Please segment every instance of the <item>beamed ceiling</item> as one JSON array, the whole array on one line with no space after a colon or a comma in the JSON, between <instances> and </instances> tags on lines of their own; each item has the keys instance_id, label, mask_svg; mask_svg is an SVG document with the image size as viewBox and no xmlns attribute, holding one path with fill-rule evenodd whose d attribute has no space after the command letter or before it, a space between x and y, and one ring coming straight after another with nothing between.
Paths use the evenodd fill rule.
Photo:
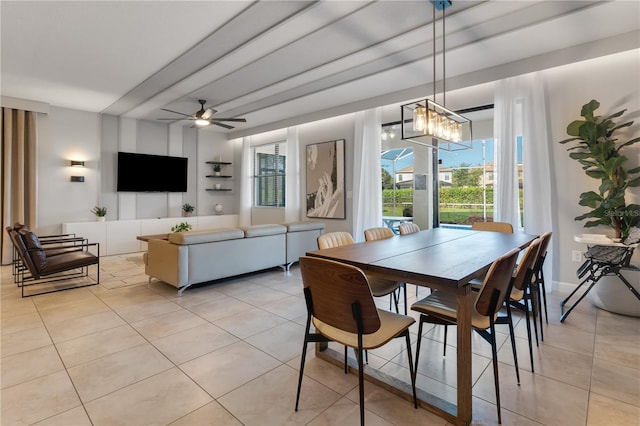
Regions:
<instances>
[{"instance_id":1,"label":"beamed ceiling","mask_svg":"<svg viewBox=\"0 0 640 426\"><path fill-rule=\"evenodd\" d=\"M191 114L199 109L197 99L206 99L218 116L247 118L232 131L211 125L213 131L227 132L234 137L433 94L433 8L428 1L97 1L5 1L0 2L2 48L1 95L44 102L58 106L148 120L173 117L165 108ZM511 76L640 47L640 2L636 1L454 1L446 16L446 91L473 86ZM442 22L440 11L436 14L436 81L442 79ZM470 107L463 96L452 99L454 109Z\"/></svg>"}]
</instances>

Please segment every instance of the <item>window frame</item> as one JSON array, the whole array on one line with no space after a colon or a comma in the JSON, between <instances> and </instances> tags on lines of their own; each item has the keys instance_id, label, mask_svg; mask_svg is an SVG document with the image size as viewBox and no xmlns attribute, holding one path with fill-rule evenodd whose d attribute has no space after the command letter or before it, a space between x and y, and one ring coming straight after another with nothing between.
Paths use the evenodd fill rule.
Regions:
<instances>
[{"instance_id":1,"label":"window frame","mask_svg":"<svg viewBox=\"0 0 640 426\"><path fill-rule=\"evenodd\" d=\"M269 143L258 145L252 147L252 180L253 192L252 206L263 208L282 208L286 207L286 161L287 155L286 151L287 141L278 141ZM259 152L266 147L273 147L273 153L263 152ZM273 160L262 158L258 156L273 156ZM273 201L269 202L270 192L273 197ZM261 163L271 163L272 168L267 164L261 166Z\"/></svg>"}]
</instances>

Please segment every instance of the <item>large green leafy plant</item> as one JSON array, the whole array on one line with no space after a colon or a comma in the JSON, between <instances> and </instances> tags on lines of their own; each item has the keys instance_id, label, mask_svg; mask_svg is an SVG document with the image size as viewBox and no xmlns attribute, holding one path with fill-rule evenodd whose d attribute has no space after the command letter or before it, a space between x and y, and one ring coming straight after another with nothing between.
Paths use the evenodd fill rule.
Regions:
<instances>
[{"instance_id":1,"label":"large green leafy plant","mask_svg":"<svg viewBox=\"0 0 640 426\"><path fill-rule=\"evenodd\" d=\"M580 115L585 119L572 121L567 128L567 134L572 137L559 143L578 142L568 149L570 158L577 160L589 177L600 180L599 191L588 191L581 194L579 204L591 208L588 212L576 217L575 220L592 219L585 223L584 227L609 226L614 229L616 238L628 236L631 228L640 222L640 204L626 204L625 195L627 188L640 187L640 167L630 169L624 168L628 160L620 151L640 141L640 136L626 141L619 141L614 134L621 129L631 126L633 121L618 124L612 120L623 115L626 109L605 117L595 116L594 111L601 105L598 101L592 100L583 106Z\"/></svg>"}]
</instances>

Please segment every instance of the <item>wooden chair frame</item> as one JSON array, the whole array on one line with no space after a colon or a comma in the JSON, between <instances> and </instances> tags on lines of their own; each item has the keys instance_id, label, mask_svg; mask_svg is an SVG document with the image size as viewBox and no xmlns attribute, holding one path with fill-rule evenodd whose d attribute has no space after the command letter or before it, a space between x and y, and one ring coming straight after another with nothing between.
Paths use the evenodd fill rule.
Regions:
<instances>
[{"instance_id":1,"label":"wooden chair frame","mask_svg":"<svg viewBox=\"0 0 640 426\"><path fill-rule=\"evenodd\" d=\"M361 425L364 426L364 351L382 346L394 338L404 337L407 347L407 354L412 384L414 408L418 407L411 347L409 328L416 321L412 318L404 315L377 310L366 277L360 269L353 266L329 260L304 256L299 259L303 281L305 300L307 308L307 318L300 366L295 408L298 409L305 363L307 344L311 342L328 342L333 341L352 348L356 351L358 366L359 402ZM385 324L385 319L394 318L398 323L390 326ZM310 327L313 320L316 330L315 334L310 332ZM321 324L325 331L319 330Z\"/></svg>"}]
</instances>

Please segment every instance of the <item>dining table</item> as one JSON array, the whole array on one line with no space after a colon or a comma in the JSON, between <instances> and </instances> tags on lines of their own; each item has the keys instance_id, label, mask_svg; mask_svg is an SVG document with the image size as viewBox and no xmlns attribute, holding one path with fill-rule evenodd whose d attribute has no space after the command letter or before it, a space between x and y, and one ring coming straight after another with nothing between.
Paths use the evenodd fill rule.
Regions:
<instances>
[{"instance_id":1,"label":"dining table","mask_svg":"<svg viewBox=\"0 0 640 426\"><path fill-rule=\"evenodd\" d=\"M510 234L495 232L440 228L435 228L416 233L379 240L307 252L307 255L338 261L359 267L368 275L374 275L398 281L455 293L458 313L457 332L457 359L456 404L422 390L418 394L420 406L442 417L453 424L470 425L472 418L472 377L471 318L473 298L470 280L484 277L490 266L496 259L514 248L524 249L538 236L521 233ZM366 379L408 399L412 398L410 385L367 366L365 373ZM316 353L319 358L338 363L341 355L336 351L331 351L326 344L316 344Z\"/></svg>"}]
</instances>

